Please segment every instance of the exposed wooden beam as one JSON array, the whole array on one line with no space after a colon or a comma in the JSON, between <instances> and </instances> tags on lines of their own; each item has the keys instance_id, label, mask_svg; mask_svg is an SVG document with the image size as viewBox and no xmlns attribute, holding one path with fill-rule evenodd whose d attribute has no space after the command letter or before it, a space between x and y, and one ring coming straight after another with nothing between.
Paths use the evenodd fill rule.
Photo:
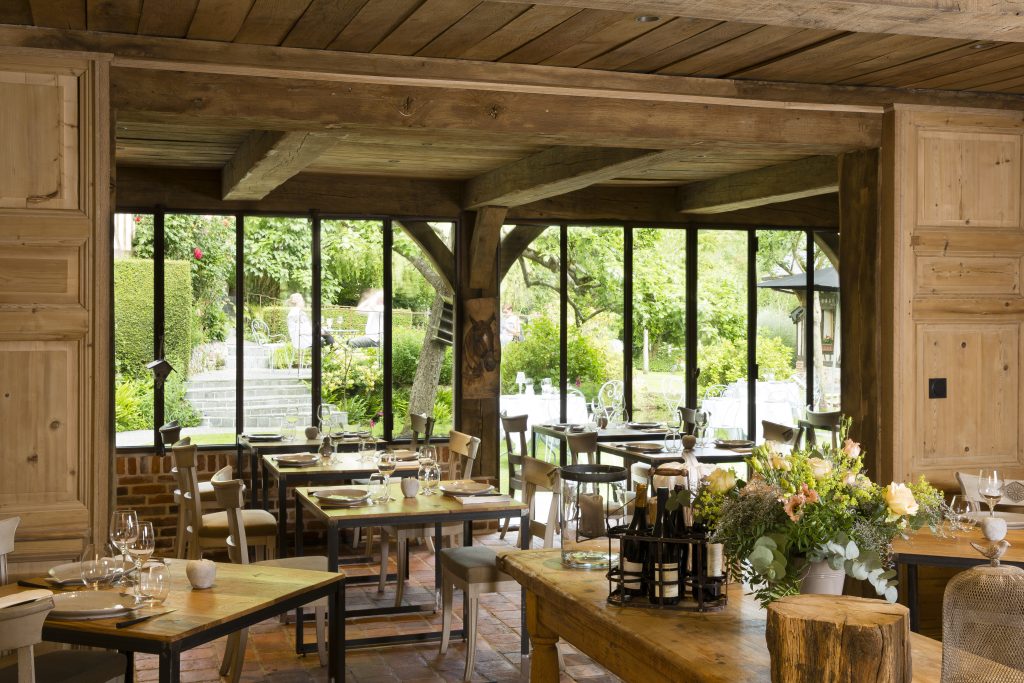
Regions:
<instances>
[{"instance_id":1,"label":"exposed wooden beam","mask_svg":"<svg viewBox=\"0 0 1024 683\"><path fill-rule=\"evenodd\" d=\"M417 243L438 274L446 281L450 288L454 292L456 280L454 256L452 251L441 239L426 221L404 220L396 221L411 239Z\"/></svg>"},{"instance_id":2,"label":"exposed wooden beam","mask_svg":"<svg viewBox=\"0 0 1024 683\"><path fill-rule=\"evenodd\" d=\"M472 209L488 205L508 207L526 204L570 192L620 177L631 176L675 160L679 155L676 151L581 147L553 147L483 174L468 181L464 195L464 207Z\"/></svg>"},{"instance_id":3,"label":"exposed wooden beam","mask_svg":"<svg viewBox=\"0 0 1024 683\"><path fill-rule=\"evenodd\" d=\"M501 242L499 269L499 281L503 279L528 246L546 230L549 226L537 224L517 224L504 237Z\"/></svg>"},{"instance_id":4,"label":"exposed wooden beam","mask_svg":"<svg viewBox=\"0 0 1024 683\"><path fill-rule=\"evenodd\" d=\"M814 156L763 168L685 185L679 188L679 212L691 214L712 214L756 207L779 202L833 193L838 190L837 162L835 156Z\"/></svg>"},{"instance_id":5,"label":"exposed wooden beam","mask_svg":"<svg viewBox=\"0 0 1024 683\"><path fill-rule=\"evenodd\" d=\"M812 197L717 214L697 214L683 215L683 225L689 227L714 227L744 229L758 229L770 227L791 227L833 229L839 229L838 204L836 194Z\"/></svg>"},{"instance_id":6,"label":"exposed wooden beam","mask_svg":"<svg viewBox=\"0 0 1024 683\"><path fill-rule=\"evenodd\" d=\"M747 0L537 0L533 4L608 10L665 17L674 16L820 29L941 37L971 40L977 39L1024 42L1024 20L1021 3L1017 0L978 2L947 2L932 0L778 0L752 3ZM504 2L519 2L519 0L498 0Z\"/></svg>"},{"instance_id":7,"label":"exposed wooden beam","mask_svg":"<svg viewBox=\"0 0 1024 683\"><path fill-rule=\"evenodd\" d=\"M833 153L879 145L881 133L881 113L784 109L747 105L664 102L653 105L634 101L502 92L481 93L459 89L355 83L342 84L301 79L249 78L202 73L169 73L162 71L112 68L111 107L142 120L278 130L344 131L347 127L409 129L445 133L494 133L529 144L560 144L653 149L682 148L714 141L727 141L812 154Z\"/></svg>"},{"instance_id":8,"label":"exposed wooden beam","mask_svg":"<svg viewBox=\"0 0 1024 683\"><path fill-rule=\"evenodd\" d=\"M337 144L338 139L335 135L305 131L292 131L286 132L257 130L250 133L222 170L222 197L229 200L260 200L273 190L314 162L321 154Z\"/></svg>"},{"instance_id":9,"label":"exposed wooden beam","mask_svg":"<svg viewBox=\"0 0 1024 683\"><path fill-rule=\"evenodd\" d=\"M0 45L50 49L104 52L114 54L114 67L160 69L178 72L201 71L233 75L307 79L336 82L367 82L398 85L409 83L474 90L574 95L604 98L658 101L753 101L788 108L814 107L833 110L881 107L892 103L1024 110L1024 97L1015 95L920 89L805 84L717 78L681 77L507 63L494 63L289 48L269 46L0 25Z\"/></svg>"},{"instance_id":10,"label":"exposed wooden beam","mask_svg":"<svg viewBox=\"0 0 1024 683\"><path fill-rule=\"evenodd\" d=\"M497 256L501 239L501 231L507 212L506 207L482 206L476 212L470 248L470 267L469 287L476 289L489 289L497 280L495 270L498 266Z\"/></svg>"}]
</instances>

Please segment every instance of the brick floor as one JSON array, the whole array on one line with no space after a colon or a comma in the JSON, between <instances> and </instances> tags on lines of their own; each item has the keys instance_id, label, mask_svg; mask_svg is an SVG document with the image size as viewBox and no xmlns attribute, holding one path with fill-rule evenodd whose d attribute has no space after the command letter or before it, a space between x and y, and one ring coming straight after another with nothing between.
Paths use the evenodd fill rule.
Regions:
<instances>
[{"instance_id":1,"label":"brick floor","mask_svg":"<svg viewBox=\"0 0 1024 683\"><path fill-rule=\"evenodd\" d=\"M442 657L436 642L354 650L346 652L346 681L369 683L392 681L415 683L462 681L466 643L456 640ZM483 596L478 621L479 632L473 681L512 681L527 680L521 675L520 646L520 592L513 591ZM303 656L295 655L294 624L284 624L275 618L251 628L242 678L246 682L299 683L326 681L326 668L320 668L316 653ZM441 612L375 617L349 621L346 627L349 638L392 635L440 628ZM219 682L218 671L226 641L222 640L183 653L181 679L183 683ZM410 557L410 580L406 585L404 601L408 603L428 603L433 600L434 558L425 546L412 546ZM559 683L611 683L620 680L564 642L560 647L565 667ZM347 596L348 607L391 606L394 600L394 586L392 582L381 595L374 585L350 587ZM136 655L136 680L142 683L157 680L156 657ZM477 537L474 542L498 547L515 544L514 531L501 541L497 534ZM376 566L346 566L349 575L376 572ZM456 591L454 627L461 628L461 593ZM307 642L315 642L314 626L307 624L304 637Z\"/></svg>"}]
</instances>

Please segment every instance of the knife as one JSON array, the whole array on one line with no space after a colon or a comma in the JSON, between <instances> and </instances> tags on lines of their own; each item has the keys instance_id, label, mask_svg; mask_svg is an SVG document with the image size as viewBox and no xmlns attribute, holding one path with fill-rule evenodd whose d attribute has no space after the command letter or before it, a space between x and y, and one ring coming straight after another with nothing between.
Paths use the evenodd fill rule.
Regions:
<instances>
[{"instance_id":1,"label":"knife","mask_svg":"<svg viewBox=\"0 0 1024 683\"><path fill-rule=\"evenodd\" d=\"M26 580L18 580L17 585L22 587L39 588L50 590L55 588L59 589L60 587L49 583L36 581Z\"/></svg>"},{"instance_id":2,"label":"knife","mask_svg":"<svg viewBox=\"0 0 1024 683\"><path fill-rule=\"evenodd\" d=\"M120 629L132 626L156 617L162 616L170 613L176 611L175 609L170 609L162 612L155 613L117 622L115 628Z\"/></svg>"}]
</instances>

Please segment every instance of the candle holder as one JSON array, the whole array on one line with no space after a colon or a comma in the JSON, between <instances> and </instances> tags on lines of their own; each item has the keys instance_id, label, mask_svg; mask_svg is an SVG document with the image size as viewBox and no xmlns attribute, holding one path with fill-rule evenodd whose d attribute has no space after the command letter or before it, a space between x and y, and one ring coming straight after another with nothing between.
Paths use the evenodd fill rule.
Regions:
<instances>
[{"instance_id":1,"label":"candle holder","mask_svg":"<svg viewBox=\"0 0 1024 683\"><path fill-rule=\"evenodd\" d=\"M561 488L560 529L562 564L568 567L590 569L606 568L618 562L617 549L613 549L608 530L616 522L621 523L627 515L628 499L624 484L628 476L626 468L618 466L595 464L568 465L560 468Z\"/></svg>"}]
</instances>

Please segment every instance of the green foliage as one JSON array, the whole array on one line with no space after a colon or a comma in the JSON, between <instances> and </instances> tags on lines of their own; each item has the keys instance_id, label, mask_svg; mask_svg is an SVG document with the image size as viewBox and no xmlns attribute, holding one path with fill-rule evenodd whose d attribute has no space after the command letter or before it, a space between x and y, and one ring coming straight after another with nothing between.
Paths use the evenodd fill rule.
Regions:
<instances>
[{"instance_id":1,"label":"green foliage","mask_svg":"<svg viewBox=\"0 0 1024 683\"><path fill-rule=\"evenodd\" d=\"M153 334L153 263L143 259L115 259L114 267L115 372L124 377L142 378L150 373L144 368L154 357ZM165 266L165 356L175 369L175 374L183 377L187 376L191 351L193 312L189 265L181 261L166 261Z\"/></svg>"},{"instance_id":2,"label":"green foliage","mask_svg":"<svg viewBox=\"0 0 1024 683\"><path fill-rule=\"evenodd\" d=\"M785 381L791 378L795 370L795 353L793 348L777 337L758 334L756 356L759 372L758 380L765 380L770 376L779 381Z\"/></svg>"},{"instance_id":3,"label":"green foliage","mask_svg":"<svg viewBox=\"0 0 1024 683\"><path fill-rule=\"evenodd\" d=\"M515 377L517 372L525 372L526 376L538 382L543 378L549 377L556 382L559 375L559 337L557 324L547 318L537 318L524 325L524 341L507 344L502 350L503 357L502 366L502 393L516 393ZM609 379L608 369L609 360L604 352L594 344L574 326L570 326L567 340L568 382L586 386L584 393L590 395L596 393L596 388Z\"/></svg>"},{"instance_id":4,"label":"green foliage","mask_svg":"<svg viewBox=\"0 0 1024 683\"><path fill-rule=\"evenodd\" d=\"M349 412L349 422L353 424L366 423L381 409L383 401L383 378L377 349L353 349L344 346L326 349L322 359L322 400L327 403L332 403Z\"/></svg>"},{"instance_id":5,"label":"green foliage","mask_svg":"<svg viewBox=\"0 0 1024 683\"><path fill-rule=\"evenodd\" d=\"M119 374L116 378L115 385L115 426L117 432L152 429L154 420L153 407L153 389L151 377L126 377Z\"/></svg>"},{"instance_id":6,"label":"green foliage","mask_svg":"<svg viewBox=\"0 0 1024 683\"><path fill-rule=\"evenodd\" d=\"M423 330L395 327L392 336L392 382L395 387L412 387L417 366L421 355L425 334ZM451 385L453 376L453 360L451 347L446 347L438 382L442 385Z\"/></svg>"}]
</instances>

